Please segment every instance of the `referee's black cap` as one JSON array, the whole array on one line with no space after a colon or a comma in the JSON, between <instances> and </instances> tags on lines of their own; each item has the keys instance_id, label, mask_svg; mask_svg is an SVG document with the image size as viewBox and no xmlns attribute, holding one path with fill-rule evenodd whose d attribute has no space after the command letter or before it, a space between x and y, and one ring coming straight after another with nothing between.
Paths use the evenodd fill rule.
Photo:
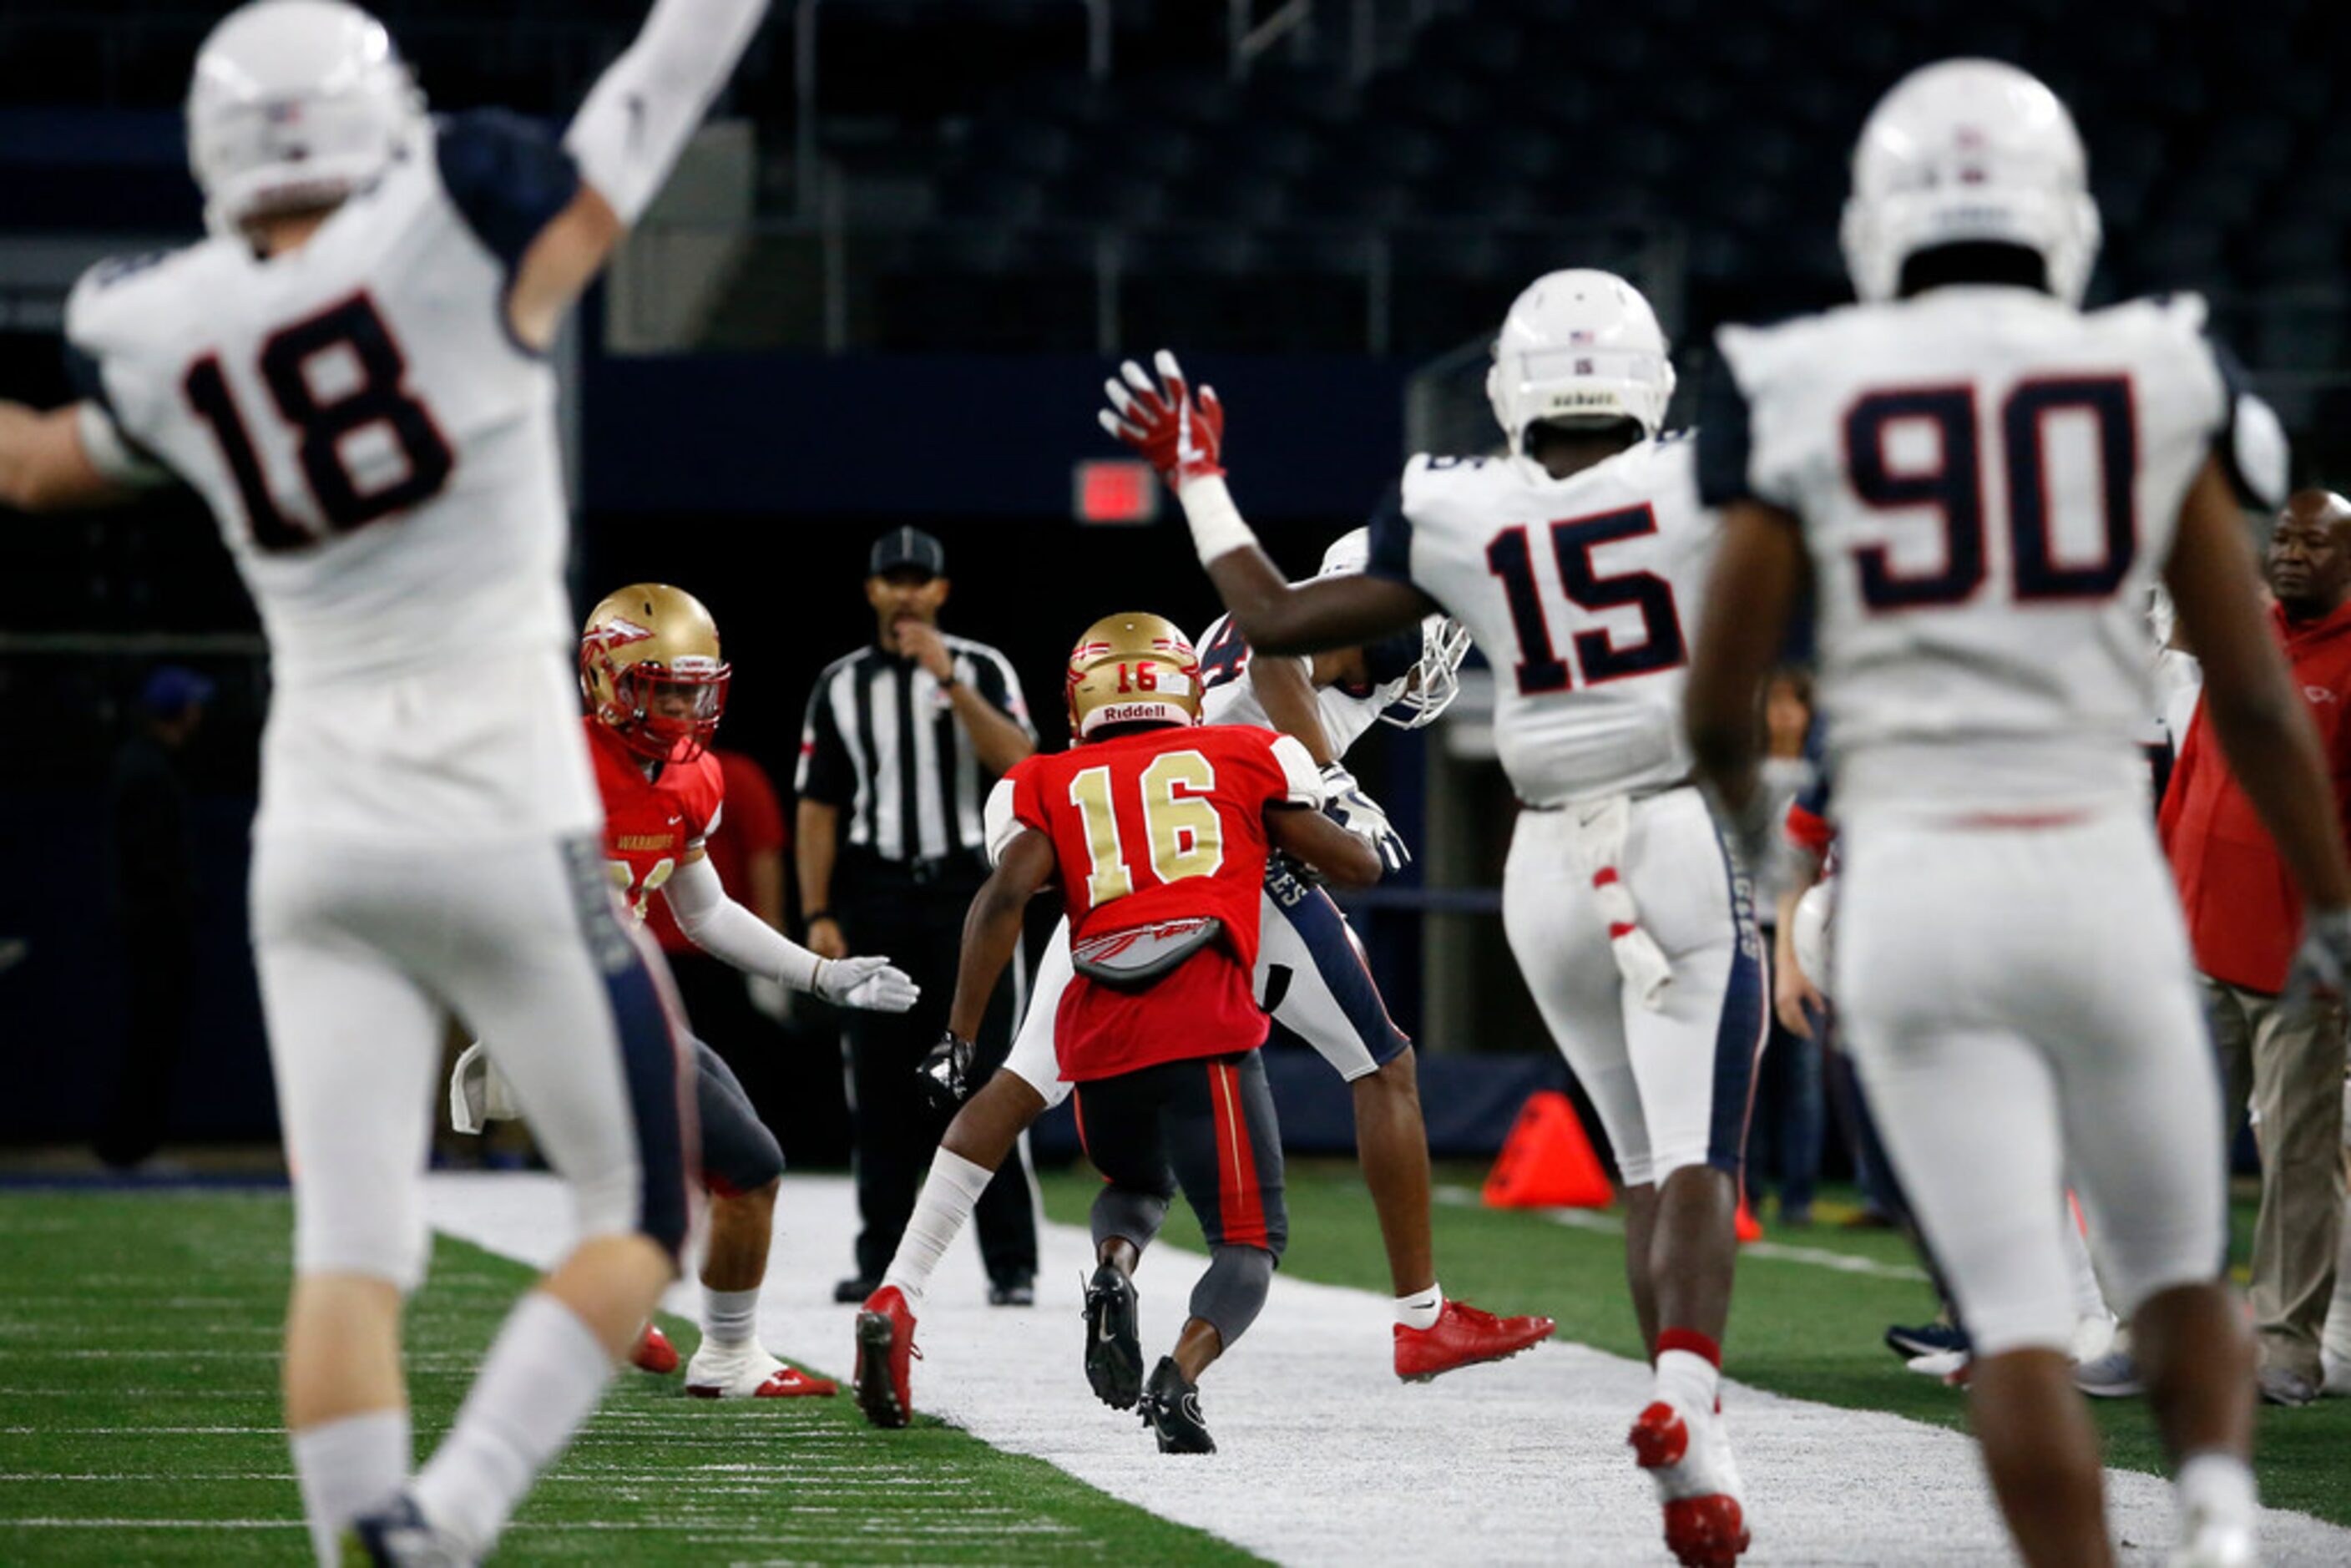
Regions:
<instances>
[{"instance_id":1,"label":"referee's black cap","mask_svg":"<svg viewBox=\"0 0 2351 1568\"><path fill-rule=\"evenodd\" d=\"M878 576L897 569L915 569L935 577L946 575L946 557L941 542L926 531L904 526L890 532L875 541L870 552L868 576Z\"/></svg>"}]
</instances>

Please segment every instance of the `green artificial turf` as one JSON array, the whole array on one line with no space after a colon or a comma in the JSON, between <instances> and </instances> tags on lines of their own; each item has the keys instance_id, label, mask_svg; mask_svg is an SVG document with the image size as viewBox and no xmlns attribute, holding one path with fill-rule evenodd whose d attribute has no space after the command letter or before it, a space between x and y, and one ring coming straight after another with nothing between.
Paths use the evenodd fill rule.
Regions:
<instances>
[{"instance_id":1,"label":"green artificial turf","mask_svg":"<svg viewBox=\"0 0 2351 1568\"><path fill-rule=\"evenodd\" d=\"M277 1347L289 1264L289 1205L283 1195L110 1195L0 1193L0 1563L107 1564L306 1563L308 1550L278 1410ZM713 1404L684 1397L681 1381L624 1374L586 1429L526 1503L497 1552L499 1563L672 1563L758 1560L831 1563L1217 1563L1252 1561L1231 1546L1114 1500L1039 1459L1005 1454L934 1420L878 1440L848 1398ZM439 1437L528 1269L442 1237L428 1285L412 1304L406 1343L420 1454ZM683 1355L697 1342L692 1324L664 1320Z\"/></svg>"},{"instance_id":2,"label":"green artificial turf","mask_svg":"<svg viewBox=\"0 0 2351 1568\"><path fill-rule=\"evenodd\" d=\"M1725 1352L1729 1375L1765 1390L1846 1407L1878 1410L1963 1430L1969 1426L1963 1393L1910 1372L1881 1343L1886 1326L1930 1320L1935 1299L1925 1283L1841 1270L1817 1262L1761 1257L1742 1254ZM1447 1293L1501 1312L1541 1312L1558 1319L1560 1336L1630 1357L1643 1354L1624 1283L1621 1235L1609 1230L1565 1227L1539 1213L1485 1208L1474 1197L1483 1169L1441 1167L1434 1228L1439 1275ZM1386 1293L1390 1280L1367 1193L1352 1164L1292 1161L1288 1171L1291 1240L1281 1268L1290 1276ZM2256 1459L2263 1502L2351 1526L2351 1399L2328 1399L2302 1409L2261 1409ZM1767 1230L1770 1243L1870 1260L1891 1269L1916 1268L1916 1259L1899 1234L1823 1226ZM2160 1446L2145 1400L2092 1400L2110 1465L2148 1471L2163 1469ZM1090 1174L1071 1172L1045 1178L1049 1217L1081 1224L1098 1183ZM2252 1220L2252 1200L2241 1194L2235 1205L2238 1258L2245 1256ZM1189 1218L1171 1218L1168 1235L1199 1244Z\"/></svg>"}]
</instances>

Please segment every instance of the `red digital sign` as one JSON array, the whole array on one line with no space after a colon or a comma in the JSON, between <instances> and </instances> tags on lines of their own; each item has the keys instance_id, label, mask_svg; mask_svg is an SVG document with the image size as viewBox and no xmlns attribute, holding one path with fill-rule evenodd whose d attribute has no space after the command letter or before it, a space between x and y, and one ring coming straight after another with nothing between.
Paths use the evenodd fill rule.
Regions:
<instances>
[{"instance_id":1,"label":"red digital sign","mask_svg":"<svg viewBox=\"0 0 2351 1568\"><path fill-rule=\"evenodd\" d=\"M1073 468L1073 516L1083 524L1126 525L1149 523L1157 517L1161 489L1148 463L1128 459L1081 460Z\"/></svg>"}]
</instances>

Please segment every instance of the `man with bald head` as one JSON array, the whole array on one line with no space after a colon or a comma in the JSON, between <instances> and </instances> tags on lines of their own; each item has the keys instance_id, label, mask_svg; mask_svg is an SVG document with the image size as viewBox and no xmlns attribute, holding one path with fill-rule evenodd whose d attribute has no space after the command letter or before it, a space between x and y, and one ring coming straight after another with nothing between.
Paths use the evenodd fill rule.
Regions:
<instances>
[{"instance_id":1,"label":"man with bald head","mask_svg":"<svg viewBox=\"0 0 2351 1568\"><path fill-rule=\"evenodd\" d=\"M2281 997L2290 960L2301 938L2302 899L2199 710L2189 728L2161 809L2162 837L2175 872L2227 1077L2231 1107L2252 1106L2262 1158L2262 1196L2252 1253L2252 1299L2261 1342L2261 1390L2269 1403L2299 1406L2315 1398L2323 1381L2320 1336L2334 1288L2346 1194L2342 1155L2346 1018L2339 998ZM2273 622L2327 758L2338 811L2351 818L2351 506L2328 490L2294 494L2277 518L2266 556Z\"/></svg>"}]
</instances>

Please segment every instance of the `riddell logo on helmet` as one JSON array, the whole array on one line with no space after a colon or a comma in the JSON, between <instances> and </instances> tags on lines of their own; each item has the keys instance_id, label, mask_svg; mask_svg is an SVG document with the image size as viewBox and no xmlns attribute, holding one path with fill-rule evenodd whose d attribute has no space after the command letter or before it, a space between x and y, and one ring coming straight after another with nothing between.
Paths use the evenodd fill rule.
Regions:
<instances>
[{"instance_id":1,"label":"riddell logo on helmet","mask_svg":"<svg viewBox=\"0 0 2351 1568\"><path fill-rule=\"evenodd\" d=\"M1183 711L1173 703L1153 701L1148 702L1113 704L1098 710L1098 722L1113 724L1135 720L1166 718L1171 713L1179 714Z\"/></svg>"}]
</instances>

